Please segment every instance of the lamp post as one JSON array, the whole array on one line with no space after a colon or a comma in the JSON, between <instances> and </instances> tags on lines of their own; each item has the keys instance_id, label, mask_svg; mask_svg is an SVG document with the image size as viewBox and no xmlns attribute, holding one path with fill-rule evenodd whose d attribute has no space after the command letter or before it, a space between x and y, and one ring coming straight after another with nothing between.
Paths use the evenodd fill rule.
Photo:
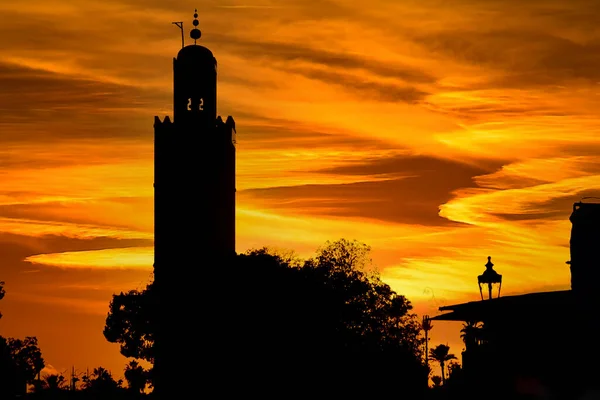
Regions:
<instances>
[{"instance_id":1,"label":"lamp post","mask_svg":"<svg viewBox=\"0 0 600 400\"><path fill-rule=\"evenodd\" d=\"M494 284L498 284L498 298L500 295L502 280L502 275L498 274L493 268L494 264L491 262L491 258L492 257L488 256L488 261L485 265L486 269L483 274L478 276L478 283L481 296L482 300L484 299L483 294L482 284L487 284L488 288L489 300L493 299L492 298L492 290Z\"/></svg>"}]
</instances>

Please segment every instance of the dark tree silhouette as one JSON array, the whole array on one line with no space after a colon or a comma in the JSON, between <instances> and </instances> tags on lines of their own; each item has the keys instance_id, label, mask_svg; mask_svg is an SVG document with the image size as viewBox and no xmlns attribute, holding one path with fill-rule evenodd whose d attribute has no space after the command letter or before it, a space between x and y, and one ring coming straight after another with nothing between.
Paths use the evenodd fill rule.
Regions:
<instances>
[{"instance_id":1,"label":"dark tree silhouette","mask_svg":"<svg viewBox=\"0 0 600 400\"><path fill-rule=\"evenodd\" d=\"M203 363L211 366L209 373L201 376L207 381L236 379L237 386L249 393L279 392L293 387L299 390L354 394L361 389L370 393L379 391L389 393L402 384L405 392L426 390L428 370L423 363L423 340L420 334L421 327L409 301L382 282L371 267L368 245L342 239L321 247L314 258L302 262L293 257L273 254L267 249L253 250L238 256L226 266L227 280L210 270L206 271L206 281L211 282L210 307L202 307L201 317L205 347ZM154 285L150 284L144 291L133 291L113 296L104 333L107 340L120 344L122 355L152 361ZM188 334L182 331L182 340Z\"/></svg>"},{"instance_id":2,"label":"dark tree silhouette","mask_svg":"<svg viewBox=\"0 0 600 400\"><path fill-rule=\"evenodd\" d=\"M111 372L102 367L94 368L93 373L84 375L82 379L83 385L83 389L91 398L112 398L117 397L123 393L122 380L115 380L112 375Z\"/></svg>"},{"instance_id":3,"label":"dark tree silhouette","mask_svg":"<svg viewBox=\"0 0 600 400\"><path fill-rule=\"evenodd\" d=\"M279 366L258 373L271 374L281 389L298 386L300 381L307 390L318 387L321 392L327 390L336 395L355 395L362 390L365 394L390 393L401 384L406 392L415 392L427 386L427 370L422 361L422 338L420 334L420 324L415 315L410 313L412 306L405 297L397 294L377 276L371 267L368 246L342 239L336 242L325 244L314 257L297 266L270 254L265 249L252 251L240 257L239 280L235 290L243 296L245 309L261 311L242 315L241 326L255 326L254 331L242 338L238 351L244 360L263 360L265 365Z\"/></svg>"},{"instance_id":4,"label":"dark tree silhouette","mask_svg":"<svg viewBox=\"0 0 600 400\"><path fill-rule=\"evenodd\" d=\"M450 361L447 367L448 369L448 376L449 380L452 379L458 379L458 377L461 373L462 372L462 368L460 364L459 363L454 361Z\"/></svg>"},{"instance_id":5,"label":"dark tree silhouette","mask_svg":"<svg viewBox=\"0 0 600 400\"><path fill-rule=\"evenodd\" d=\"M144 291L140 291L134 290L114 296L109 305L109 312L106 320L106 324L103 332L106 339L110 342L120 344L120 351L123 356L130 358L142 359L152 363L154 362L153 348L154 339L153 310L153 285L149 284Z\"/></svg>"},{"instance_id":6,"label":"dark tree silhouette","mask_svg":"<svg viewBox=\"0 0 600 400\"><path fill-rule=\"evenodd\" d=\"M127 364L124 372L124 376L127 382L129 390L135 394L143 393L147 385L148 379L147 373L141 365L137 361L133 360Z\"/></svg>"},{"instance_id":7,"label":"dark tree silhouette","mask_svg":"<svg viewBox=\"0 0 600 400\"><path fill-rule=\"evenodd\" d=\"M52 374L44 376L43 387L51 390L55 390L64 389L66 385L66 383L65 379L63 375Z\"/></svg>"},{"instance_id":8,"label":"dark tree silhouette","mask_svg":"<svg viewBox=\"0 0 600 400\"><path fill-rule=\"evenodd\" d=\"M54 374L48 374L34 384L34 392L37 396L34 398L49 398L54 399L61 398L67 386L66 378L62 375Z\"/></svg>"},{"instance_id":9,"label":"dark tree silhouette","mask_svg":"<svg viewBox=\"0 0 600 400\"><path fill-rule=\"evenodd\" d=\"M38 342L36 337L26 337L24 340L11 338L6 339L9 348L18 368L22 373L27 383L32 383L35 378L38 377L45 365L41 352L38 346Z\"/></svg>"},{"instance_id":10,"label":"dark tree silhouette","mask_svg":"<svg viewBox=\"0 0 600 400\"><path fill-rule=\"evenodd\" d=\"M36 339L35 337L26 337L24 340L11 338L4 338L0 336L0 393L7 390L14 395L25 391L27 384L33 384L41 371L44 367L44 361Z\"/></svg>"},{"instance_id":11,"label":"dark tree silhouette","mask_svg":"<svg viewBox=\"0 0 600 400\"><path fill-rule=\"evenodd\" d=\"M45 365L41 352L38 346L37 338L33 337L26 337L25 339L5 338L0 335L0 398L9 398L26 393L27 384L34 384ZM0 282L0 300L4 297L5 293L4 288L4 282Z\"/></svg>"},{"instance_id":12,"label":"dark tree silhouette","mask_svg":"<svg viewBox=\"0 0 600 400\"><path fill-rule=\"evenodd\" d=\"M465 344L465 349L468 351L473 348L480 344L481 339L482 327L482 323L477 321L469 321L464 323L461 329L461 338Z\"/></svg>"},{"instance_id":13,"label":"dark tree silhouette","mask_svg":"<svg viewBox=\"0 0 600 400\"><path fill-rule=\"evenodd\" d=\"M442 377L440 376L434 375L436 376L432 376L431 380L432 380L434 389L435 388L437 388L441 387L442 381Z\"/></svg>"},{"instance_id":14,"label":"dark tree silhouette","mask_svg":"<svg viewBox=\"0 0 600 400\"><path fill-rule=\"evenodd\" d=\"M430 358L439 363L441 370L442 383L445 384L446 378L445 374L445 370L446 362L457 359L454 354L449 353L450 348L447 345L441 344L430 350Z\"/></svg>"}]
</instances>

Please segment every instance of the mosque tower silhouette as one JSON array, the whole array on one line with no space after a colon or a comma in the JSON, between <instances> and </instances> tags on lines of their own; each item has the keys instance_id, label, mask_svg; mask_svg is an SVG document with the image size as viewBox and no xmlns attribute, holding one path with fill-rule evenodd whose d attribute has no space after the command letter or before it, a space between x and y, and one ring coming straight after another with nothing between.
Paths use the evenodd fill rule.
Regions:
<instances>
[{"instance_id":1,"label":"mosque tower silhouette","mask_svg":"<svg viewBox=\"0 0 600 400\"><path fill-rule=\"evenodd\" d=\"M154 171L155 221L155 238L154 277L157 325L154 341L155 360L154 368L156 376L155 391L159 398L174 398L174 388L184 381L181 374L182 368L187 368L185 359L198 359L199 355L187 353L181 341L197 332L198 316L207 305L203 298L208 296L209 279L206 274L218 264L222 264L235 255L235 122L229 115L225 122L217 114L217 61L209 49L195 43L201 37L196 10L190 35L195 44L182 47L173 61L174 78L173 121L167 115L162 122L158 116L154 119L155 139ZM183 30L183 23L176 23Z\"/></svg>"}]
</instances>

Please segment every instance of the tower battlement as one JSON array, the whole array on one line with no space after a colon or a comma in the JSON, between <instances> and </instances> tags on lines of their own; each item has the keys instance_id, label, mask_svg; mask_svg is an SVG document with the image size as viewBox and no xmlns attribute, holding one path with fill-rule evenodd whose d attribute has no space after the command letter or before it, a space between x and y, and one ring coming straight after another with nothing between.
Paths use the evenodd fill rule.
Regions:
<instances>
[{"instance_id":1,"label":"tower battlement","mask_svg":"<svg viewBox=\"0 0 600 400\"><path fill-rule=\"evenodd\" d=\"M160 117L156 116L154 118L154 126L155 128L159 126L168 125L172 124L172 122L169 116L166 116L162 122L160 119Z\"/></svg>"},{"instance_id":2,"label":"tower battlement","mask_svg":"<svg viewBox=\"0 0 600 400\"><path fill-rule=\"evenodd\" d=\"M219 130L224 128L233 130L234 132L236 131L235 122L232 116L228 116L225 123L220 115L216 119L216 126ZM169 116L165 116L162 122L159 116L154 116L154 127L161 126L169 125L173 124Z\"/></svg>"},{"instance_id":3,"label":"tower battlement","mask_svg":"<svg viewBox=\"0 0 600 400\"><path fill-rule=\"evenodd\" d=\"M223 122L223 120L221 116L218 116L217 119L217 127L219 127L222 125L224 125L229 128L234 130L235 132L235 122L232 116L228 116L225 122Z\"/></svg>"},{"instance_id":4,"label":"tower battlement","mask_svg":"<svg viewBox=\"0 0 600 400\"><path fill-rule=\"evenodd\" d=\"M216 122L216 127L219 136L225 136L227 135L231 137L231 141L235 146L237 138L236 139L237 134L236 133L235 122L232 116L228 116L225 122L223 122L222 117L218 115Z\"/></svg>"},{"instance_id":5,"label":"tower battlement","mask_svg":"<svg viewBox=\"0 0 600 400\"><path fill-rule=\"evenodd\" d=\"M235 122L232 116L228 116L225 123L220 115L216 118L215 129L215 135L217 138L228 137L231 139L231 143L236 144L237 136ZM159 116L155 116L154 123L155 135L163 137L174 134L178 131L174 127L175 123L171 121L170 117L166 116L162 122ZM203 129L199 129L199 131L203 131ZM204 132L198 132L201 134Z\"/></svg>"}]
</instances>

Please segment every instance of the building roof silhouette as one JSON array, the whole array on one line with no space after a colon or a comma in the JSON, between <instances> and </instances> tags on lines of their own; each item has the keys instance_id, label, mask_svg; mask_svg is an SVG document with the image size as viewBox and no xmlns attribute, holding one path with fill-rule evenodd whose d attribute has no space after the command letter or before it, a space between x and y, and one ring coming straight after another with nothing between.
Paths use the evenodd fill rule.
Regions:
<instances>
[{"instance_id":1,"label":"building roof silhouette","mask_svg":"<svg viewBox=\"0 0 600 400\"><path fill-rule=\"evenodd\" d=\"M434 320L461 321L483 321L489 318L508 316L508 317L526 314L539 313L542 309L547 308L556 311L574 305L574 298L571 290L540 292L509 296L505 296L488 300L482 300L441 307L438 309L441 311L452 311L430 318Z\"/></svg>"},{"instance_id":2,"label":"building roof silhouette","mask_svg":"<svg viewBox=\"0 0 600 400\"><path fill-rule=\"evenodd\" d=\"M440 307L439 311L452 311L432 318L433 320L466 321L479 321L503 319L503 315L511 315L515 318L528 314L548 314L551 309L557 313L575 307L580 306L595 296L597 282L600 281L600 271L596 266L596 259L598 236L600 232L600 203L586 203L580 201L573 204L573 211L569 219L573 225L570 240L571 260L566 262L571 266L571 290L532 293L494 298L484 300L471 302ZM501 283L503 277L493 270L493 265L489 256L484 274L478 277L479 283Z\"/></svg>"}]
</instances>

